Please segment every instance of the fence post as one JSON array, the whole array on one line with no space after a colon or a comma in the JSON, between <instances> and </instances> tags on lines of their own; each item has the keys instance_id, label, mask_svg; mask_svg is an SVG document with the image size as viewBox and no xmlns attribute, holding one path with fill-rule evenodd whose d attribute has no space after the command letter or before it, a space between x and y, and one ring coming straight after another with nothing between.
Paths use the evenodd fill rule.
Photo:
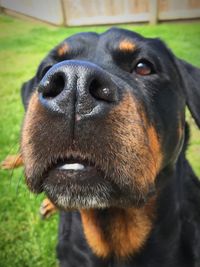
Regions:
<instances>
[{"instance_id":1,"label":"fence post","mask_svg":"<svg viewBox=\"0 0 200 267\"><path fill-rule=\"evenodd\" d=\"M156 24L158 20L158 1L156 0L150 0L150 16L149 20L150 24Z\"/></svg>"},{"instance_id":2,"label":"fence post","mask_svg":"<svg viewBox=\"0 0 200 267\"><path fill-rule=\"evenodd\" d=\"M66 6L66 2L65 4L64 0L60 0L62 10L63 18L63 26L67 26L67 19Z\"/></svg>"},{"instance_id":3,"label":"fence post","mask_svg":"<svg viewBox=\"0 0 200 267\"><path fill-rule=\"evenodd\" d=\"M0 13L3 13L3 9L2 4L1 2L3 1L0 0Z\"/></svg>"}]
</instances>

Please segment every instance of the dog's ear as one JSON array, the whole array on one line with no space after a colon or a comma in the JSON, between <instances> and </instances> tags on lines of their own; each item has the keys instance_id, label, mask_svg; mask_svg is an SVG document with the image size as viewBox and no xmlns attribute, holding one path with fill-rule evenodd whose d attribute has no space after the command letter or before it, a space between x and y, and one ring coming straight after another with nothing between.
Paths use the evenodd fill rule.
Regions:
<instances>
[{"instance_id":1,"label":"dog's ear","mask_svg":"<svg viewBox=\"0 0 200 267\"><path fill-rule=\"evenodd\" d=\"M200 69L196 67L195 67L188 63L180 59L177 59L177 63L178 67L184 86L184 90L186 97L186 102L193 117L195 121L199 128L200 128Z\"/></svg>"},{"instance_id":2,"label":"dog's ear","mask_svg":"<svg viewBox=\"0 0 200 267\"><path fill-rule=\"evenodd\" d=\"M33 77L33 78L23 84L21 88L21 96L23 104L26 110L26 108L27 108L30 97L33 92L34 91L37 84L36 79L36 77Z\"/></svg>"}]
</instances>

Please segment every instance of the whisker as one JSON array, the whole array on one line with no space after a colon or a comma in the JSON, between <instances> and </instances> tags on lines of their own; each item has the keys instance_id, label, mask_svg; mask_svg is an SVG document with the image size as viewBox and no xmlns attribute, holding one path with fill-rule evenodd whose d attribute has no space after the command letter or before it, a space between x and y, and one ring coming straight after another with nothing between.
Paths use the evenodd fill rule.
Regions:
<instances>
[{"instance_id":1,"label":"whisker","mask_svg":"<svg viewBox=\"0 0 200 267\"><path fill-rule=\"evenodd\" d=\"M23 175L23 171L22 170L21 174L18 179L16 187L16 198L18 196L20 184L22 180Z\"/></svg>"}]
</instances>

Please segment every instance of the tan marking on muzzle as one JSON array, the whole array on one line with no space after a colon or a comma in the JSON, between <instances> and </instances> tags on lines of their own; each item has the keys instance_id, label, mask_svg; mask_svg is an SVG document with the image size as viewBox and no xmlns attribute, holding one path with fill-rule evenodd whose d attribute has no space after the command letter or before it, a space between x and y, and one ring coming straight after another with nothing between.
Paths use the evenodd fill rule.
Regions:
<instances>
[{"instance_id":1,"label":"tan marking on muzzle","mask_svg":"<svg viewBox=\"0 0 200 267\"><path fill-rule=\"evenodd\" d=\"M36 91L31 97L25 117L22 133L21 145L22 157L25 167L25 172L28 177L31 172L31 171L34 167L35 163L35 154L32 145L30 145L32 136L34 131L38 131L37 130L38 125L40 125L40 120L42 117L44 112L43 108L39 102L38 99L38 94Z\"/></svg>"},{"instance_id":2,"label":"tan marking on muzzle","mask_svg":"<svg viewBox=\"0 0 200 267\"><path fill-rule=\"evenodd\" d=\"M130 181L126 181L135 185L134 186L140 192L148 190L148 186L153 183L160 169L162 160L162 155L159 138L154 126L149 124L143 108L134 97L129 92L127 94L119 105L112 109L108 117L107 121L110 125L110 129L112 136L112 142L110 145L110 150L116 152L113 158L113 166L119 167L119 175L121 171L126 178ZM134 182L132 177L134 173Z\"/></svg>"}]
</instances>

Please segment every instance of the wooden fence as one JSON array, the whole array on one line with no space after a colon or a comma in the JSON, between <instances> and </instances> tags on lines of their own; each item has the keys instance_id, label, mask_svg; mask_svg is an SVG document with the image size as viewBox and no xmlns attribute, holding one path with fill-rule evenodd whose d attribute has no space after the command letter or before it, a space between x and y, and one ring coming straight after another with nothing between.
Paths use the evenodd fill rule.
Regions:
<instances>
[{"instance_id":1,"label":"wooden fence","mask_svg":"<svg viewBox=\"0 0 200 267\"><path fill-rule=\"evenodd\" d=\"M22 14L28 16L48 22L53 24L60 25L62 24L71 26L80 25L111 24L120 23L143 22L155 23L159 21L175 20L180 19L185 19L200 18L200 0L0 0L0 4L5 12L14 12L18 14Z\"/></svg>"}]
</instances>

